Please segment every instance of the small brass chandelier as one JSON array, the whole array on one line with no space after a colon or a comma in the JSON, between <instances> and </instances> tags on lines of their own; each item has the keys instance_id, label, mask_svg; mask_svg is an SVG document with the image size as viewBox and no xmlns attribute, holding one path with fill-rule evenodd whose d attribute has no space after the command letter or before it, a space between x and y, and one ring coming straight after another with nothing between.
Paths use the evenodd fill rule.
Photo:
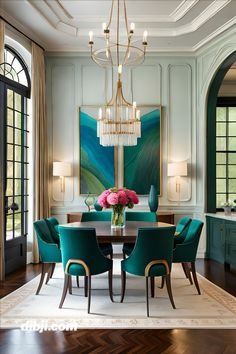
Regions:
<instances>
[{"instance_id":1,"label":"small brass chandelier","mask_svg":"<svg viewBox=\"0 0 236 354\"><path fill-rule=\"evenodd\" d=\"M108 23L102 23L103 33L103 38L99 37L97 39L98 43L101 38L105 43L104 47L99 49L94 49L94 36L92 31L89 32L89 43L91 51L91 57L95 63L103 67L119 66L120 65L124 66L133 65L140 65L144 61L146 52L148 31L143 31L143 38L139 40L134 41L133 37L134 35L135 25L132 21L129 26L128 22L126 4L126 0L112 0L110 15ZM125 31L121 32L120 28L121 22L121 14L125 25ZM121 42L121 35L126 38ZM115 8L115 3L117 4L116 9ZM122 2L123 6L120 6ZM121 12L123 7L123 13ZM114 15L115 10L116 14Z\"/></svg>"},{"instance_id":2,"label":"small brass chandelier","mask_svg":"<svg viewBox=\"0 0 236 354\"><path fill-rule=\"evenodd\" d=\"M140 110L137 109L136 102L130 103L124 98L122 87L122 82L121 78L123 66L132 66L141 64L145 58L147 43L147 31L144 31L142 40L140 42L141 46L138 46L138 41L134 41L133 38L135 28L135 24L131 23L129 28L127 16L126 0L112 0L109 20L107 24L103 22L103 29L105 45L102 49L94 49L94 41L93 32L89 32L89 43L91 51L91 57L94 62L103 67L118 67L118 72L117 89L111 100L103 107L99 108L97 130L97 135L100 140L100 144L104 146L132 146L137 145L137 140L141 135ZM125 32L126 40L122 42L120 30L121 18L121 2L123 5L123 17L125 25ZM116 9L116 30L112 31L113 17L115 9L115 3L117 4Z\"/></svg>"}]
</instances>

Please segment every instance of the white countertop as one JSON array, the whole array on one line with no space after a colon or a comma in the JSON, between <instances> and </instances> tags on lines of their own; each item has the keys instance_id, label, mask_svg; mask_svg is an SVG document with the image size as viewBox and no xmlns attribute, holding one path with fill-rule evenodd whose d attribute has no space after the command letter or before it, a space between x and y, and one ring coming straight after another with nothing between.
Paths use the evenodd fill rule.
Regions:
<instances>
[{"instance_id":1,"label":"white countertop","mask_svg":"<svg viewBox=\"0 0 236 354\"><path fill-rule=\"evenodd\" d=\"M230 215L225 215L224 212L219 212L215 213L206 213L205 216L208 216L222 219L236 222L236 212L232 212L232 214Z\"/></svg>"}]
</instances>

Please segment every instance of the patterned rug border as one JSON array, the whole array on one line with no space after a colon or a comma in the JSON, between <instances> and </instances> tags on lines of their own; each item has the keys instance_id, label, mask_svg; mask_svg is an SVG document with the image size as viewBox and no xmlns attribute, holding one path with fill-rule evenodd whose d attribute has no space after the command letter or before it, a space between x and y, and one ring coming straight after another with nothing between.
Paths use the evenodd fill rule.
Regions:
<instances>
[{"instance_id":1,"label":"patterned rug border","mask_svg":"<svg viewBox=\"0 0 236 354\"><path fill-rule=\"evenodd\" d=\"M10 309L12 309L23 299L32 295L32 291L35 291L35 285L38 281L39 275L34 278L13 292L7 295L0 300L0 316L1 314L0 328L4 328L8 329L12 328L20 328L25 326L27 322L33 323L35 322L39 323L43 326L45 325L49 328L57 327L61 325L66 326L66 328L86 329L94 329L98 328L105 329L132 329L136 328L143 329L170 329L174 328L181 329L215 329L219 328L224 329L236 329L236 318L202 318L204 317L198 318L192 316L192 318L183 317L179 318L175 317L171 318L152 317L148 318L144 317L140 318L134 318L130 319L113 317L105 318L97 318L93 317L90 319L86 318L72 321L64 318L64 317L53 319L39 316L35 319L25 317L24 319L14 319L14 325L12 319L4 318L4 314ZM217 302L221 304L236 315L236 301L235 297L224 290L201 275L197 274L204 292L214 298Z\"/></svg>"}]
</instances>

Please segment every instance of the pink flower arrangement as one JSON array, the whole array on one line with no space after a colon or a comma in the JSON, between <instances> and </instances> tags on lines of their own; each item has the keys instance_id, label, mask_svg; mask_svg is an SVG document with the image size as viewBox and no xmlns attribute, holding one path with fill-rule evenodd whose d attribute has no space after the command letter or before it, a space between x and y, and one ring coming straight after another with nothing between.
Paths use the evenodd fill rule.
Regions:
<instances>
[{"instance_id":1,"label":"pink flower arrangement","mask_svg":"<svg viewBox=\"0 0 236 354\"><path fill-rule=\"evenodd\" d=\"M139 200L137 195L135 191L123 188L118 189L116 188L111 188L109 189L104 191L98 198L98 202L102 207L107 208L118 206L124 207L126 206L129 208L133 208L134 204L138 204Z\"/></svg>"}]
</instances>

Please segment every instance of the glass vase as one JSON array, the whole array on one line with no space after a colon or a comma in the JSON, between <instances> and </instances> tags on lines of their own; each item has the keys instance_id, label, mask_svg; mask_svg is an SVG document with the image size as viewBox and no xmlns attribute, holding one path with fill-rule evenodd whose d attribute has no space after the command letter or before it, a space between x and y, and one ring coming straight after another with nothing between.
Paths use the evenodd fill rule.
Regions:
<instances>
[{"instance_id":1,"label":"glass vase","mask_svg":"<svg viewBox=\"0 0 236 354\"><path fill-rule=\"evenodd\" d=\"M117 229L126 227L125 226L125 207L121 206L115 206L112 208L111 223L111 228Z\"/></svg>"}]
</instances>

